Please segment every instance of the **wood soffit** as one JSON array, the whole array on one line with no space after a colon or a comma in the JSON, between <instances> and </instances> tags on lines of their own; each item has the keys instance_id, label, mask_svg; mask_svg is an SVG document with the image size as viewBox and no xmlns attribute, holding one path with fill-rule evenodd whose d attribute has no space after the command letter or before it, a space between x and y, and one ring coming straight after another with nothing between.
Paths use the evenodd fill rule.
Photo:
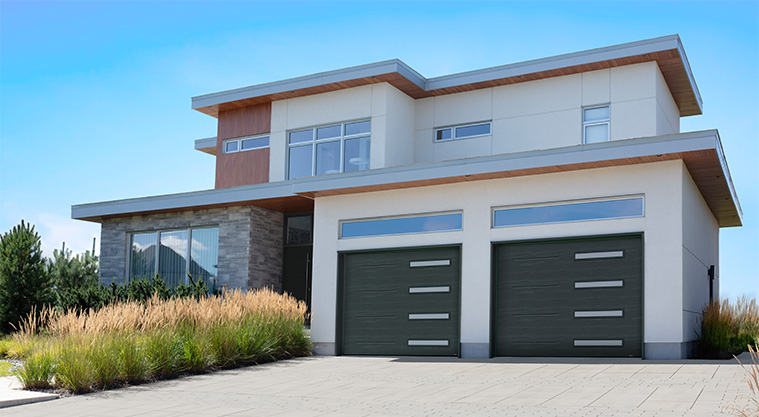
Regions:
<instances>
[{"instance_id":1,"label":"wood soffit","mask_svg":"<svg viewBox=\"0 0 759 417\"><path fill-rule=\"evenodd\" d=\"M237 201L229 203L204 205L195 207L185 207L135 213L110 215L99 217L81 218L82 220L99 221L103 219L160 213L180 212L201 209L249 205L285 213L313 211L314 203L312 199L329 196L420 187L502 178L508 178L589 169L640 164L671 160L682 160L713 214L721 227L733 227L742 225L741 215L731 193L731 187L724 175L720 161L720 157L714 149L700 150L597 161L583 163L538 167L533 168L429 179L317 191L282 197L256 200Z\"/></svg>"},{"instance_id":2,"label":"wood soffit","mask_svg":"<svg viewBox=\"0 0 759 417\"><path fill-rule=\"evenodd\" d=\"M414 181L317 191L301 194L312 198L357 193L429 186L492 179L517 177L598 168L631 165L671 160L682 159L695 183L718 222L720 227L733 227L742 225L742 221L732 197L730 184L724 176L720 162L720 158L714 149L693 151L598 161L583 163L551 166L450 177Z\"/></svg>"},{"instance_id":3,"label":"wood soffit","mask_svg":"<svg viewBox=\"0 0 759 417\"><path fill-rule=\"evenodd\" d=\"M366 85L387 82L414 99L438 96L513 84L610 68L653 61L657 62L682 116L688 116L702 114L696 93L691 85L686 64L686 58L681 56L678 49L665 50L565 67L472 83L464 84L427 91L397 72L393 72L330 83L294 90L237 100L194 109L217 118L219 112L275 101L323 93Z\"/></svg>"}]
</instances>

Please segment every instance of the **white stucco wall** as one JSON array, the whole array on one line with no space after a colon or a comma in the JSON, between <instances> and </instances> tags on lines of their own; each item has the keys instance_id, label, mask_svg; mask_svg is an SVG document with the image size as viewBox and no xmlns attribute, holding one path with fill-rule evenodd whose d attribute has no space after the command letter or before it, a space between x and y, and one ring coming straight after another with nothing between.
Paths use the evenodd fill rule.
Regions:
<instances>
[{"instance_id":1,"label":"white stucco wall","mask_svg":"<svg viewBox=\"0 0 759 417\"><path fill-rule=\"evenodd\" d=\"M682 259L683 265L683 333L686 341L695 340L702 310L709 300L709 289L708 270L711 264L715 266L714 298L719 300L719 267L718 263L719 249L719 226L687 170L684 170L682 187L683 225Z\"/></svg>"},{"instance_id":2,"label":"white stucco wall","mask_svg":"<svg viewBox=\"0 0 759 417\"><path fill-rule=\"evenodd\" d=\"M414 127L414 162L427 162L580 145L582 141L582 107L610 104L610 139L616 140L659 135L679 132L679 113L657 64L650 62L601 70L417 100ZM492 135L488 136L441 142L434 142L435 128L492 120Z\"/></svg>"},{"instance_id":3,"label":"white stucco wall","mask_svg":"<svg viewBox=\"0 0 759 417\"><path fill-rule=\"evenodd\" d=\"M683 231L682 212L683 166L681 161L666 161L652 164L597 169L397 190L316 198L315 203L312 311L312 337L317 353L329 353L335 341L338 251L448 244L462 244L461 343L488 343L490 315L491 242L533 239L640 232L644 232L644 317L644 343L679 343L683 341ZM638 194L645 195L645 217L639 218L490 229L490 208L498 206ZM338 240L339 220L443 211L463 210L463 231Z\"/></svg>"}]
</instances>

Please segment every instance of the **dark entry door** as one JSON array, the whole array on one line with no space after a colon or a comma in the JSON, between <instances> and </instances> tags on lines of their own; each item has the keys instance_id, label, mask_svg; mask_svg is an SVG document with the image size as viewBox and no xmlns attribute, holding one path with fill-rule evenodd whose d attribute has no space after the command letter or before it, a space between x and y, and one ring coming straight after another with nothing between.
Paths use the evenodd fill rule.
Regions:
<instances>
[{"instance_id":1,"label":"dark entry door","mask_svg":"<svg viewBox=\"0 0 759 417\"><path fill-rule=\"evenodd\" d=\"M282 283L284 292L290 294L298 300L305 301L310 313L311 295L311 281L312 231L312 213L304 213L302 214L288 215L285 219Z\"/></svg>"},{"instance_id":2,"label":"dark entry door","mask_svg":"<svg viewBox=\"0 0 759 417\"><path fill-rule=\"evenodd\" d=\"M641 356L642 328L642 240L641 235L521 242L499 245L496 249L497 259L495 327L496 331L496 355L501 356Z\"/></svg>"},{"instance_id":3,"label":"dark entry door","mask_svg":"<svg viewBox=\"0 0 759 417\"><path fill-rule=\"evenodd\" d=\"M312 246L293 246L284 248L283 285L284 292L288 293L297 299L306 302L310 310L311 268L311 260Z\"/></svg>"}]
</instances>

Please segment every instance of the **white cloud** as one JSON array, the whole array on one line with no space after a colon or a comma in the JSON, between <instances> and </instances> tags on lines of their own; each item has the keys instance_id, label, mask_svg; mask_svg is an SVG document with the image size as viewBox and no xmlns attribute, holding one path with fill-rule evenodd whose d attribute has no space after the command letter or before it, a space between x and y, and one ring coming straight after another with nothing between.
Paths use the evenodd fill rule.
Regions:
<instances>
[{"instance_id":1,"label":"white cloud","mask_svg":"<svg viewBox=\"0 0 759 417\"><path fill-rule=\"evenodd\" d=\"M82 253L86 250L92 250L93 237L97 237L95 254L99 254L100 225L96 223L86 222L67 218L54 213L42 212L24 216L24 220L35 226L35 230L39 233L42 243L43 256L48 257L52 257L54 249L61 249L63 242L65 242L66 248L71 250L74 255Z\"/></svg>"}]
</instances>

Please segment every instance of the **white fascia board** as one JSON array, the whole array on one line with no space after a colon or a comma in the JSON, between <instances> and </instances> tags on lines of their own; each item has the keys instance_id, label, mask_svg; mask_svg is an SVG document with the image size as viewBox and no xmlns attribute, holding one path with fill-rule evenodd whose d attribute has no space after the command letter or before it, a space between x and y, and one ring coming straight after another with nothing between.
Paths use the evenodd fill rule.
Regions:
<instances>
[{"instance_id":1,"label":"white fascia board","mask_svg":"<svg viewBox=\"0 0 759 417\"><path fill-rule=\"evenodd\" d=\"M194 145L196 150L200 150L212 147L216 147L217 139L217 137L211 137L207 138L204 138L195 140Z\"/></svg>"},{"instance_id":2,"label":"white fascia board","mask_svg":"<svg viewBox=\"0 0 759 417\"><path fill-rule=\"evenodd\" d=\"M119 200L76 205L72 206L72 219L82 219L95 218L104 216L146 212L220 204L293 196L291 180L281 182L269 183L238 187L190 192Z\"/></svg>"},{"instance_id":3,"label":"white fascia board","mask_svg":"<svg viewBox=\"0 0 759 417\"><path fill-rule=\"evenodd\" d=\"M299 178L293 181L293 192L297 194L339 189L408 182L469 175L592 162L699 150L716 149L719 139L716 130L623 140L553 149L455 160L355 172L332 176Z\"/></svg>"},{"instance_id":4,"label":"white fascia board","mask_svg":"<svg viewBox=\"0 0 759 417\"><path fill-rule=\"evenodd\" d=\"M681 41L679 37L680 36L672 35L677 37L677 48L690 84L695 96L700 110L703 112L703 102L698 88L696 84L695 79L692 73L691 68Z\"/></svg>"},{"instance_id":5,"label":"white fascia board","mask_svg":"<svg viewBox=\"0 0 759 417\"><path fill-rule=\"evenodd\" d=\"M631 56L673 49L677 49L680 44L678 35L671 35L662 37L583 51L505 65L433 78L429 79L427 85L428 90L432 90L480 82L562 68Z\"/></svg>"},{"instance_id":6,"label":"white fascia board","mask_svg":"<svg viewBox=\"0 0 759 417\"><path fill-rule=\"evenodd\" d=\"M422 88L424 87L424 80L418 80L420 76L399 60L393 59L384 61L357 66L278 81L198 96L192 98L192 108L196 109L228 102L261 96L308 88L326 84L397 72L417 75L409 78ZM413 78L417 78L416 82Z\"/></svg>"},{"instance_id":7,"label":"white fascia board","mask_svg":"<svg viewBox=\"0 0 759 417\"><path fill-rule=\"evenodd\" d=\"M330 71L295 78L192 97L192 108L196 109L244 99L279 93L365 77L391 73L398 73L422 89L428 91L516 76L625 57L674 49L678 50L690 83L698 102L699 108L702 109L702 101L678 34L661 37L539 59L436 77L427 79L399 59L395 59Z\"/></svg>"}]
</instances>

